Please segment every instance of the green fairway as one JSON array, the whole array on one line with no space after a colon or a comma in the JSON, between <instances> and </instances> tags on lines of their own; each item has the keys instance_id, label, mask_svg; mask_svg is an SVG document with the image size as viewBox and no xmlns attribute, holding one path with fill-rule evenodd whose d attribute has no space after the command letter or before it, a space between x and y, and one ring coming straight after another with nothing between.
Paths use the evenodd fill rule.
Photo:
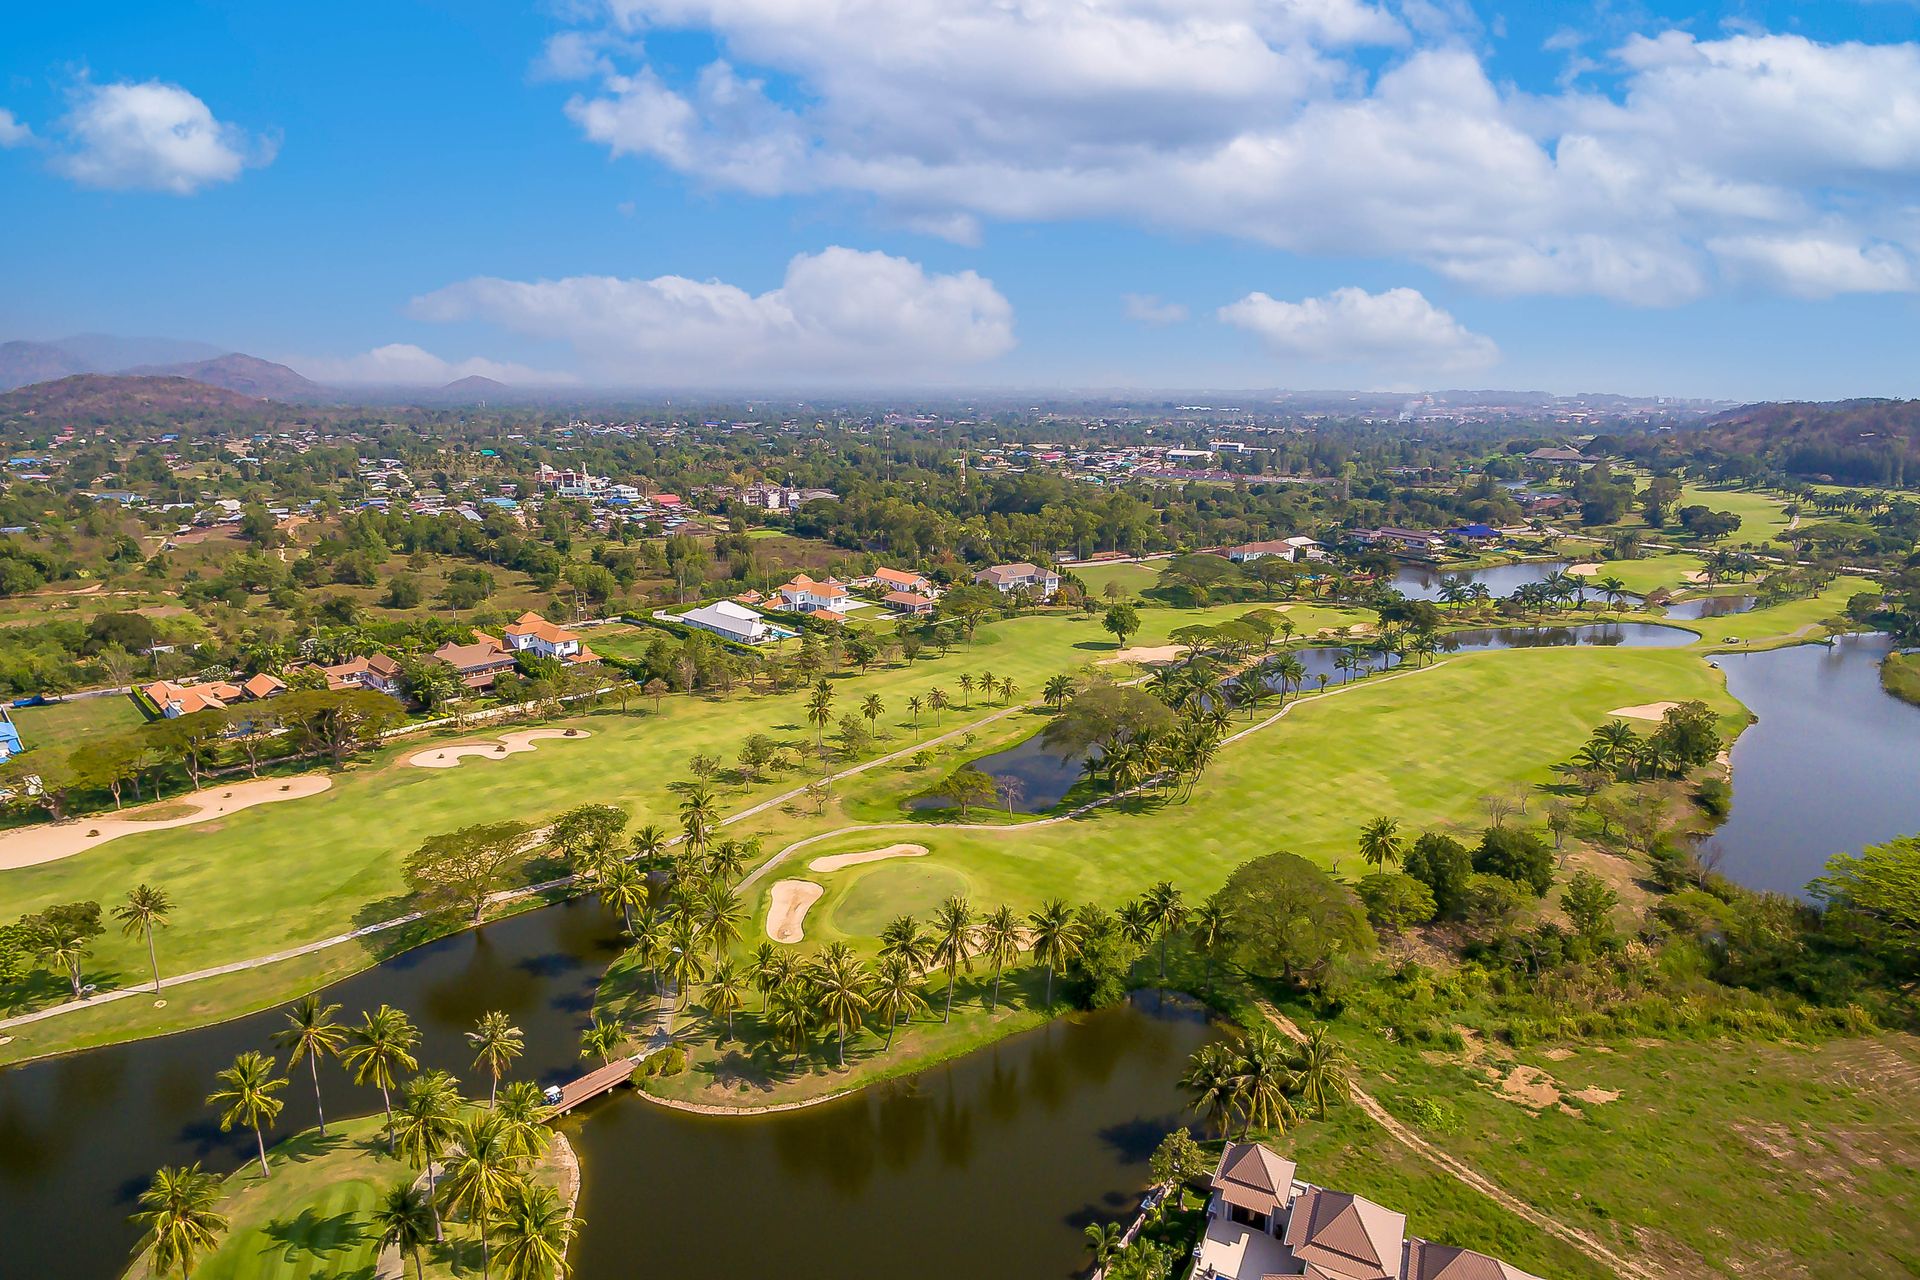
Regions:
<instances>
[{"instance_id":1,"label":"green fairway","mask_svg":"<svg viewBox=\"0 0 1920 1280\"><path fill-rule=\"evenodd\" d=\"M1856 593L1879 590L1879 584L1865 578L1844 576L1836 579L1817 595L1739 614L1700 620L1692 624L1709 644L1716 646L1753 645L1766 647L1824 633L1820 625L1827 619L1843 614L1847 600Z\"/></svg>"},{"instance_id":2,"label":"green fairway","mask_svg":"<svg viewBox=\"0 0 1920 1280\"><path fill-rule=\"evenodd\" d=\"M1146 590L1156 585L1165 561L1142 563L1108 563L1077 566L1071 572L1080 579L1089 595L1096 600L1104 602L1108 599L1108 585L1118 586L1122 598L1137 598Z\"/></svg>"},{"instance_id":3,"label":"green fairway","mask_svg":"<svg viewBox=\"0 0 1920 1280\"><path fill-rule=\"evenodd\" d=\"M950 867L928 864L926 859L916 858L903 861L874 863L839 874L849 877L848 887L838 896L832 909L832 925L838 933L860 937L875 937L889 920L904 913L926 918L942 903L953 896L967 896L973 888L967 876Z\"/></svg>"},{"instance_id":4,"label":"green fairway","mask_svg":"<svg viewBox=\"0 0 1920 1280\"><path fill-rule=\"evenodd\" d=\"M1701 504L1715 511L1729 512L1741 518L1740 527L1724 541L1728 545L1748 542L1763 543L1786 531L1790 518L1784 513L1785 500L1777 496L1745 490L1725 489L1685 484L1674 504L1676 508ZM1662 533L1679 534L1677 523L1670 522L1671 527Z\"/></svg>"},{"instance_id":5,"label":"green fairway","mask_svg":"<svg viewBox=\"0 0 1920 1280\"><path fill-rule=\"evenodd\" d=\"M1686 575L1704 569L1704 563L1699 556L1684 552L1655 553L1634 559L1587 561L1597 566L1593 574L1585 575L1590 600L1600 598L1600 593L1591 585L1604 578L1618 577L1628 593L1644 596L1661 587L1675 592L1693 588Z\"/></svg>"}]
</instances>

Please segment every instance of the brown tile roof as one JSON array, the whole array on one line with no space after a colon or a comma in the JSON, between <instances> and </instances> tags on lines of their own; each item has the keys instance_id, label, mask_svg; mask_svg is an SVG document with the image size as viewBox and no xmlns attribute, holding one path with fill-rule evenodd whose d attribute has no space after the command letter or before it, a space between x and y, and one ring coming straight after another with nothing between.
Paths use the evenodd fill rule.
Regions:
<instances>
[{"instance_id":1,"label":"brown tile roof","mask_svg":"<svg viewBox=\"0 0 1920 1280\"><path fill-rule=\"evenodd\" d=\"M1407 1241L1404 1262L1401 1273L1402 1280L1538 1280L1538 1278L1502 1261L1474 1251L1413 1238Z\"/></svg>"},{"instance_id":2,"label":"brown tile roof","mask_svg":"<svg viewBox=\"0 0 1920 1280\"><path fill-rule=\"evenodd\" d=\"M1297 1197L1289 1214L1285 1242L1298 1259L1347 1280L1394 1280L1400 1263L1406 1217L1355 1195L1310 1188Z\"/></svg>"},{"instance_id":3,"label":"brown tile roof","mask_svg":"<svg viewBox=\"0 0 1920 1280\"><path fill-rule=\"evenodd\" d=\"M463 673L486 669L504 668L515 664L515 657L490 636L482 636L476 633L476 639L472 644L463 645L447 642L434 651L433 657Z\"/></svg>"},{"instance_id":4,"label":"brown tile roof","mask_svg":"<svg viewBox=\"0 0 1920 1280\"><path fill-rule=\"evenodd\" d=\"M256 699L264 699L285 691L286 687L285 683L277 677L267 673L259 673L247 680L242 686L243 692L249 697Z\"/></svg>"},{"instance_id":5,"label":"brown tile roof","mask_svg":"<svg viewBox=\"0 0 1920 1280\"><path fill-rule=\"evenodd\" d=\"M781 593L809 594L825 598L839 598L849 594L847 587L835 580L816 581L806 574L797 574L792 580L780 588Z\"/></svg>"},{"instance_id":6,"label":"brown tile roof","mask_svg":"<svg viewBox=\"0 0 1920 1280\"><path fill-rule=\"evenodd\" d=\"M1297 1166L1258 1143L1229 1143L1212 1178L1212 1186L1227 1203L1258 1213L1273 1215L1287 1203Z\"/></svg>"}]
</instances>

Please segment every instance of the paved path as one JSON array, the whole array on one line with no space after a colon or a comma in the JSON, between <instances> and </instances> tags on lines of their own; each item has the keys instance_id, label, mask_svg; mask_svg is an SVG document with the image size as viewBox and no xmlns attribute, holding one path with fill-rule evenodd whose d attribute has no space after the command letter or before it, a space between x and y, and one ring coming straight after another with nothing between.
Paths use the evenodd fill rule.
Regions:
<instances>
[{"instance_id":1,"label":"paved path","mask_svg":"<svg viewBox=\"0 0 1920 1280\"><path fill-rule=\"evenodd\" d=\"M1496 1204L1584 1254L1626 1280L1666 1280L1660 1272L1619 1255L1592 1234L1547 1215L1515 1197L1454 1156L1432 1144L1394 1117L1382 1104L1355 1084L1350 1084L1351 1100L1398 1142L1461 1183L1493 1200ZM1297 1042L1306 1040L1302 1030L1264 998L1255 999L1266 1018L1284 1034Z\"/></svg>"}]
</instances>

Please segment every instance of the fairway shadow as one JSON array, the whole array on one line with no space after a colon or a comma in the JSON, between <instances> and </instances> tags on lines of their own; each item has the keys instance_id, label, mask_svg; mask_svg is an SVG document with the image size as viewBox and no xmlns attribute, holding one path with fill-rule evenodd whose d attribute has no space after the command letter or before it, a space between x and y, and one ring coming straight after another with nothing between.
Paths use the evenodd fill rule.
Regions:
<instances>
[{"instance_id":1,"label":"fairway shadow","mask_svg":"<svg viewBox=\"0 0 1920 1280\"><path fill-rule=\"evenodd\" d=\"M303 1254L321 1259L356 1248L368 1239L366 1228L355 1220L356 1215L349 1210L323 1218L309 1205L293 1220L276 1219L267 1225L263 1233L281 1247L283 1261L292 1264Z\"/></svg>"}]
</instances>

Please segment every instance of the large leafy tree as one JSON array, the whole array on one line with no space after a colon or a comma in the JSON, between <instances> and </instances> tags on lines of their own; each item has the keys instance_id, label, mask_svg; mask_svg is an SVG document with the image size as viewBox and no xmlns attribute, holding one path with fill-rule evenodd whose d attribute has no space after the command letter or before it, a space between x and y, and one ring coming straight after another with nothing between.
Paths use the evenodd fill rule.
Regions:
<instances>
[{"instance_id":1,"label":"large leafy tree","mask_svg":"<svg viewBox=\"0 0 1920 1280\"><path fill-rule=\"evenodd\" d=\"M1376 941L1361 904L1351 890L1305 859L1287 852L1277 852L1245 862L1233 872L1217 898L1237 923L1232 952L1234 962L1252 974L1293 983L1315 984L1337 959L1371 950Z\"/></svg>"},{"instance_id":2,"label":"large leafy tree","mask_svg":"<svg viewBox=\"0 0 1920 1280\"><path fill-rule=\"evenodd\" d=\"M530 829L525 823L510 821L469 826L429 839L406 859L405 872L410 889L429 907L458 907L469 911L473 922L478 925L490 896L507 885L507 871L523 863Z\"/></svg>"},{"instance_id":3,"label":"large leafy tree","mask_svg":"<svg viewBox=\"0 0 1920 1280\"><path fill-rule=\"evenodd\" d=\"M1829 860L1825 874L1810 884L1811 894L1826 905L1829 926L1842 936L1855 937L1898 972L1910 978L1920 974L1920 837L1909 836L1863 849L1859 855L1841 854Z\"/></svg>"}]
</instances>

